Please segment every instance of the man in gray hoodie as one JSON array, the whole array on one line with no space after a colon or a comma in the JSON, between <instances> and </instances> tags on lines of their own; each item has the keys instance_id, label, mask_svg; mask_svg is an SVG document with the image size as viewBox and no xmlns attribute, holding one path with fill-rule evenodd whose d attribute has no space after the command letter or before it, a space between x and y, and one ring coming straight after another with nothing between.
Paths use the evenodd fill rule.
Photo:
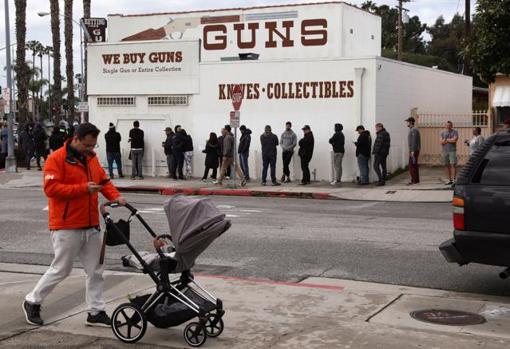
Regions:
<instances>
[{"instance_id":1,"label":"man in gray hoodie","mask_svg":"<svg viewBox=\"0 0 510 349\"><path fill-rule=\"evenodd\" d=\"M223 140L223 145L222 149L223 153L223 159L220 171L220 175L218 180L212 183L219 185L223 185L223 179L225 178L228 167L229 168L233 165L234 157L234 138L232 134L230 125L226 125L222 130ZM242 171L238 164L236 162L235 167L236 173L241 181L241 185L243 188L246 184L246 180Z\"/></svg>"},{"instance_id":2,"label":"man in gray hoodie","mask_svg":"<svg viewBox=\"0 0 510 349\"><path fill-rule=\"evenodd\" d=\"M290 121L286 121L286 130L282 134L280 140L280 144L282 149L283 169L283 173L281 181L286 183L291 182L290 177L290 172L289 165L293 156L294 152L294 148L296 147L297 143L297 138L296 134L292 130L292 124Z\"/></svg>"}]
</instances>

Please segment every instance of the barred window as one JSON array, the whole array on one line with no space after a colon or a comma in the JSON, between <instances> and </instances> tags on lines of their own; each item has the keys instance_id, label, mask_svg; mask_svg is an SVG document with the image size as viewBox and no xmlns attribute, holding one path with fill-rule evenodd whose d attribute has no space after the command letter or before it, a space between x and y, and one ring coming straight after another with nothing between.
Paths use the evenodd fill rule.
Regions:
<instances>
[{"instance_id":1,"label":"barred window","mask_svg":"<svg viewBox=\"0 0 510 349\"><path fill-rule=\"evenodd\" d=\"M135 97L128 97L122 96L124 97L97 97L97 105L102 107L109 106L135 106Z\"/></svg>"},{"instance_id":2,"label":"barred window","mask_svg":"<svg viewBox=\"0 0 510 349\"><path fill-rule=\"evenodd\" d=\"M186 95L174 95L172 96L152 96L148 97L148 105L151 106L184 106L188 105L188 96Z\"/></svg>"}]
</instances>

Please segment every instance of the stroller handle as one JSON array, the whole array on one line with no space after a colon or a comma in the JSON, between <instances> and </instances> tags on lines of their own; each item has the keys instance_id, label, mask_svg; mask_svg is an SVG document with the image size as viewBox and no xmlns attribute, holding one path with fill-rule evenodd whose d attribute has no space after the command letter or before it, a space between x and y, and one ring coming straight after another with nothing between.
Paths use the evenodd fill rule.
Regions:
<instances>
[{"instance_id":1,"label":"stroller handle","mask_svg":"<svg viewBox=\"0 0 510 349\"><path fill-rule=\"evenodd\" d=\"M103 217L106 218L108 215L107 207L116 208L120 206L122 206L116 201L108 201L100 205L100 212ZM127 203L123 206L126 208L130 210L133 215L137 214L137 210L132 206L128 203Z\"/></svg>"}]
</instances>

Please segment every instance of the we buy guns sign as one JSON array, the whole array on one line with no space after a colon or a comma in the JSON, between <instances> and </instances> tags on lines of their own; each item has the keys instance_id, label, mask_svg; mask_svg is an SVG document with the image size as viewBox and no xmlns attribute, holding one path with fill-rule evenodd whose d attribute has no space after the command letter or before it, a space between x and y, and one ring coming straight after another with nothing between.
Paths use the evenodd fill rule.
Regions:
<instances>
[{"instance_id":1,"label":"we buy guns sign","mask_svg":"<svg viewBox=\"0 0 510 349\"><path fill-rule=\"evenodd\" d=\"M241 86L242 85L237 84L232 87L231 88L231 94L232 104L235 111L239 111L242 103L243 97L243 90Z\"/></svg>"}]
</instances>

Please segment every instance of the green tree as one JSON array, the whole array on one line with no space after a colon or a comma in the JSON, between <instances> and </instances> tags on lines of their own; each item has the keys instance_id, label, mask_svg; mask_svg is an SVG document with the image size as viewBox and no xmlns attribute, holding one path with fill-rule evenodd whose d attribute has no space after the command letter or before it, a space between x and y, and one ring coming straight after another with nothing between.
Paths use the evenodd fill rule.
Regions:
<instances>
[{"instance_id":1,"label":"green tree","mask_svg":"<svg viewBox=\"0 0 510 349\"><path fill-rule=\"evenodd\" d=\"M433 26L427 28L427 30L431 37L431 41L427 44L427 53L433 56L444 58L450 67L448 70L459 73L463 71L463 54L465 45L464 38L464 18L458 14L455 14L450 23L446 23L444 18L441 16L437 19Z\"/></svg>"},{"instance_id":2,"label":"green tree","mask_svg":"<svg viewBox=\"0 0 510 349\"><path fill-rule=\"evenodd\" d=\"M510 75L510 0L478 0L474 17L474 26L472 46L468 48L471 54L474 72L480 75L482 79L488 82L493 82L497 73Z\"/></svg>"}]
</instances>

